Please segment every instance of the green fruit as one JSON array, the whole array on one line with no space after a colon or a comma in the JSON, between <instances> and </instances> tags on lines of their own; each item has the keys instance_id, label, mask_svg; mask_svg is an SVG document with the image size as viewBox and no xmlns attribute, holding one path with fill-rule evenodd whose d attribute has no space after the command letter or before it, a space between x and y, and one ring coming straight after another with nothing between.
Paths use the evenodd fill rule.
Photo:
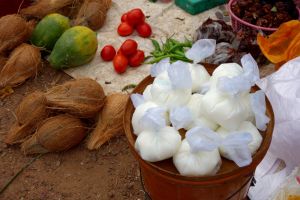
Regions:
<instances>
[{"instance_id":1,"label":"green fruit","mask_svg":"<svg viewBox=\"0 0 300 200\"><path fill-rule=\"evenodd\" d=\"M52 67L56 69L62 69L79 66L87 63L92 60L97 50L98 44L97 40L96 33L90 29L84 26L74 26L63 33L56 43L49 57L49 61Z\"/></svg>"},{"instance_id":2,"label":"green fruit","mask_svg":"<svg viewBox=\"0 0 300 200\"><path fill-rule=\"evenodd\" d=\"M36 46L45 48L48 50L52 50L56 42L65 31L70 28L70 19L62 15L55 13L52 14L50 14L45 17L38 23L33 32L30 40L32 44Z\"/></svg>"}]
</instances>

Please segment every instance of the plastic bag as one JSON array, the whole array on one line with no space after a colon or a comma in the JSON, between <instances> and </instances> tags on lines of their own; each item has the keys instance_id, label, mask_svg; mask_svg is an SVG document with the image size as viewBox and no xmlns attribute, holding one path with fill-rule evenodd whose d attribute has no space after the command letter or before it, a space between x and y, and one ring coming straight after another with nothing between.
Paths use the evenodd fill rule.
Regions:
<instances>
[{"instance_id":1,"label":"plastic bag","mask_svg":"<svg viewBox=\"0 0 300 200\"><path fill-rule=\"evenodd\" d=\"M230 131L236 130L240 124L248 119L251 115L250 98L247 98L249 94L238 95L233 97L223 93L216 89L211 89L203 96L202 101L203 116L225 128Z\"/></svg>"},{"instance_id":2,"label":"plastic bag","mask_svg":"<svg viewBox=\"0 0 300 200\"><path fill-rule=\"evenodd\" d=\"M250 100L252 109L255 116L256 127L260 130L263 131L265 131L267 127L267 125L266 125L270 120L266 115L266 108L265 95L263 91L261 90L259 90L254 93L251 93L250 96L251 96Z\"/></svg>"},{"instance_id":3,"label":"plastic bag","mask_svg":"<svg viewBox=\"0 0 300 200\"><path fill-rule=\"evenodd\" d=\"M245 79L247 79L250 83L252 87L259 79L259 69L257 63L253 57L252 58L251 54L245 54L241 59L241 63L244 71L244 75Z\"/></svg>"},{"instance_id":4,"label":"plastic bag","mask_svg":"<svg viewBox=\"0 0 300 200\"><path fill-rule=\"evenodd\" d=\"M180 147L176 153L173 157L173 162L176 168L179 172L181 175L194 177L197 176L197 177L202 176L207 176L216 174L220 168L222 162L218 149L215 149L211 151L200 151L195 153L191 152L190 146L186 139L185 138L182 142Z\"/></svg>"},{"instance_id":5,"label":"plastic bag","mask_svg":"<svg viewBox=\"0 0 300 200\"><path fill-rule=\"evenodd\" d=\"M259 71L258 66L256 62L250 54L246 54L241 58L241 62L243 67L243 72L240 74L236 76L230 77L221 77L218 79L217 88L221 91L227 93L231 95L236 95L243 92L249 92L251 87L255 85L255 83L259 78Z\"/></svg>"},{"instance_id":6,"label":"plastic bag","mask_svg":"<svg viewBox=\"0 0 300 200\"><path fill-rule=\"evenodd\" d=\"M228 153L228 158L234 161L239 167L243 167L249 165L252 161L251 153L248 144L252 141L252 137L250 133L242 132L233 132L223 139L222 137L215 132L205 127L196 127L186 132L186 139L190 146L192 152L205 151L211 151L217 148L223 147Z\"/></svg>"},{"instance_id":7,"label":"plastic bag","mask_svg":"<svg viewBox=\"0 0 300 200\"><path fill-rule=\"evenodd\" d=\"M203 85L205 88L205 84L209 82L210 76L205 67L199 64L188 64L190 73L191 73L192 81L192 92L197 92L203 90Z\"/></svg>"},{"instance_id":8,"label":"plastic bag","mask_svg":"<svg viewBox=\"0 0 300 200\"><path fill-rule=\"evenodd\" d=\"M221 144L222 143L222 139L218 134L211 130L205 127L196 127L186 132L186 139L188 142L191 148L191 152L206 151L211 151L218 148Z\"/></svg>"},{"instance_id":9,"label":"plastic bag","mask_svg":"<svg viewBox=\"0 0 300 200\"><path fill-rule=\"evenodd\" d=\"M160 107L152 107L154 108L150 108L147 110L139 121L139 122L141 126L144 130L157 131L166 126L167 124L166 117L166 111L164 108Z\"/></svg>"},{"instance_id":10,"label":"plastic bag","mask_svg":"<svg viewBox=\"0 0 300 200\"><path fill-rule=\"evenodd\" d=\"M266 57L273 63L278 63L287 62L287 61L297 57L300 56L300 21L298 20L291 20L291 21L284 23L280 25L277 31L267 37L264 37L260 34L257 35L257 42L261 50Z\"/></svg>"},{"instance_id":11,"label":"plastic bag","mask_svg":"<svg viewBox=\"0 0 300 200\"><path fill-rule=\"evenodd\" d=\"M198 63L202 61L206 58L214 54L215 53L216 45L216 40L210 39L200 39L193 44L191 49L188 50L185 54L186 57L192 60L193 60L194 63Z\"/></svg>"},{"instance_id":12,"label":"plastic bag","mask_svg":"<svg viewBox=\"0 0 300 200\"><path fill-rule=\"evenodd\" d=\"M192 87L192 81L191 72L190 72L188 63L180 61L177 61L173 63L170 65L172 66L167 69L169 78L171 82L173 89L191 89Z\"/></svg>"},{"instance_id":13,"label":"plastic bag","mask_svg":"<svg viewBox=\"0 0 300 200\"><path fill-rule=\"evenodd\" d=\"M158 105L156 103L152 102L144 102L146 103L139 104L136 108L133 114L132 119L132 123L133 131L135 135L139 135L144 129L144 128L140 122L140 120L144 115L148 109L158 107Z\"/></svg>"},{"instance_id":14,"label":"plastic bag","mask_svg":"<svg viewBox=\"0 0 300 200\"><path fill-rule=\"evenodd\" d=\"M167 71L167 70L170 66L171 65L170 62L170 58L166 58L164 59L163 59L159 62L152 65L150 73L152 77L156 77L160 74L165 71Z\"/></svg>"},{"instance_id":15,"label":"plastic bag","mask_svg":"<svg viewBox=\"0 0 300 200\"><path fill-rule=\"evenodd\" d=\"M246 132L233 132L226 137L222 143L221 148L223 148L227 153L228 154L228 158L234 161L239 167L243 167L249 165L252 161L251 152L248 146L248 144L252 141L252 137L250 133Z\"/></svg>"},{"instance_id":16,"label":"plastic bag","mask_svg":"<svg viewBox=\"0 0 300 200\"><path fill-rule=\"evenodd\" d=\"M300 150L299 146L300 136L299 132L300 128L300 80L300 57L298 57L288 62L276 72L258 82L258 86L266 93L274 111L275 119L275 125L271 144L267 156L264 158L267 159L272 156L269 162L271 166L277 159L282 159L285 163L289 172L300 165ZM258 166L259 169L264 167L262 166Z\"/></svg>"},{"instance_id":17,"label":"plastic bag","mask_svg":"<svg viewBox=\"0 0 300 200\"><path fill-rule=\"evenodd\" d=\"M248 121L245 121L241 123L239 127L236 131L239 132L246 132L250 133L252 137L252 141L248 144L248 146L252 155L254 155L261 145L263 139L260 133L257 129L252 123ZM230 133L230 132L226 130L222 127L221 127L216 131L222 138L226 138ZM227 157L227 153L224 149L220 148L220 152L222 156L226 158Z\"/></svg>"},{"instance_id":18,"label":"plastic bag","mask_svg":"<svg viewBox=\"0 0 300 200\"><path fill-rule=\"evenodd\" d=\"M172 127L167 126L162 128L157 131L144 131L138 135L138 136L135 143L135 148L144 160L151 162L155 162L163 160L170 158L177 152L180 147L181 143L181 137L178 131L173 127Z\"/></svg>"},{"instance_id":19,"label":"plastic bag","mask_svg":"<svg viewBox=\"0 0 300 200\"><path fill-rule=\"evenodd\" d=\"M170 119L172 126L176 128L176 130L178 130L182 128L187 129L187 128L193 121L193 117L191 112L188 107L182 106L184 107L176 107L170 110Z\"/></svg>"},{"instance_id":20,"label":"plastic bag","mask_svg":"<svg viewBox=\"0 0 300 200\"><path fill-rule=\"evenodd\" d=\"M195 118L191 124L186 127L186 130L189 130L193 128L198 126L202 127L206 127L214 131L218 129L219 125L212 121L202 116L201 117Z\"/></svg>"},{"instance_id":21,"label":"plastic bag","mask_svg":"<svg viewBox=\"0 0 300 200\"><path fill-rule=\"evenodd\" d=\"M300 169L299 167L294 170L293 171L280 186L279 190L277 190L277 192L275 195L275 196L274 200L295 200L300 199Z\"/></svg>"},{"instance_id":22,"label":"plastic bag","mask_svg":"<svg viewBox=\"0 0 300 200\"><path fill-rule=\"evenodd\" d=\"M252 200L278 200L274 197L274 193L281 191L281 186L284 186L285 177L291 174L294 168L300 166L300 150L299 146L300 136L299 132L300 128L300 115L299 111L300 107L300 97L299 93L300 87L300 56L294 59L289 61L285 64L276 72L257 82L258 86L266 93L274 111L275 119L275 125L271 145L264 159L258 166L255 173L256 185L249 190L249 195ZM286 166L283 170L274 173L274 168L277 169L279 161L284 161Z\"/></svg>"},{"instance_id":23,"label":"plastic bag","mask_svg":"<svg viewBox=\"0 0 300 200\"><path fill-rule=\"evenodd\" d=\"M145 101L152 101L152 97L151 92L152 84L148 85L145 89L143 93L143 97Z\"/></svg>"},{"instance_id":24,"label":"plastic bag","mask_svg":"<svg viewBox=\"0 0 300 200\"><path fill-rule=\"evenodd\" d=\"M192 85L190 73L188 69L187 64L181 65L180 61L173 66L168 69L168 71L163 72L156 77L152 85L151 90L151 94L152 100L156 103L169 109L179 106L185 105L189 100L191 96L191 89ZM187 89L181 89L185 87Z\"/></svg>"},{"instance_id":25,"label":"plastic bag","mask_svg":"<svg viewBox=\"0 0 300 200\"><path fill-rule=\"evenodd\" d=\"M130 97L133 104L136 109L137 107L145 102L145 100L143 96L144 95L139 94L135 93L137 94L131 94Z\"/></svg>"},{"instance_id":26,"label":"plastic bag","mask_svg":"<svg viewBox=\"0 0 300 200\"><path fill-rule=\"evenodd\" d=\"M203 95L196 93L192 95L189 101L186 105L186 106L189 110L191 112L192 118L192 123L186 124L186 126L184 128L187 130L191 129L197 126L204 126L211 129L212 130L216 130L218 126L215 122L212 121L205 118L202 112L202 101Z\"/></svg>"}]
</instances>

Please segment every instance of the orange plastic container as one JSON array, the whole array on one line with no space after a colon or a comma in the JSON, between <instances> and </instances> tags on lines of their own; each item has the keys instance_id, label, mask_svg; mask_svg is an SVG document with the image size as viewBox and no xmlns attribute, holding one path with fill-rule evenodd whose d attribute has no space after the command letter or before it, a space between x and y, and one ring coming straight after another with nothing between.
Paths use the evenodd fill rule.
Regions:
<instances>
[{"instance_id":1,"label":"orange plastic container","mask_svg":"<svg viewBox=\"0 0 300 200\"><path fill-rule=\"evenodd\" d=\"M222 158L222 165L220 170L215 176L201 177L188 177L180 175L173 164L171 159L165 160L160 162L152 163L143 160L135 150L134 145L136 138L133 132L131 121L134 108L130 99L127 103L124 118L124 128L129 144L131 151L139 163L141 169L141 173L146 191L152 200L233 200L240 200L245 199L255 170L257 166L262 160L268 149L271 141L274 124L274 116L272 108L269 101L266 99L267 107L267 114L270 119L270 121L265 132L261 132L263 139L261 147L253 157L253 162L248 166L240 168L231 161ZM148 76L136 87L133 93L142 93L147 86L153 82L153 77ZM211 74L215 67L211 65L206 65L207 71ZM251 91L255 91L259 89L258 87L253 87Z\"/></svg>"}]
</instances>

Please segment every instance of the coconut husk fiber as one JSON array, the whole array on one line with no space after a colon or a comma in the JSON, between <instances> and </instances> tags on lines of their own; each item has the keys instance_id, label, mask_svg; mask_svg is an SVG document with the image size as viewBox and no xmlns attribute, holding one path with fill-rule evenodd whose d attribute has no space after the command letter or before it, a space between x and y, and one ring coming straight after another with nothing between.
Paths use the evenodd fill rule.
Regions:
<instances>
[{"instance_id":1,"label":"coconut husk fiber","mask_svg":"<svg viewBox=\"0 0 300 200\"><path fill-rule=\"evenodd\" d=\"M14 48L27 41L31 35L35 25L35 22L32 21L28 22L19 15L15 14L11 15L7 15L0 18L0 54L6 53L14 49Z\"/></svg>"},{"instance_id":2,"label":"coconut husk fiber","mask_svg":"<svg viewBox=\"0 0 300 200\"><path fill-rule=\"evenodd\" d=\"M45 119L47 118L48 114L48 112L46 108L46 98L44 94L40 92L35 92L30 94L23 98L23 99L15 111L16 121L12 126L8 132L4 141L5 143L10 144L14 144L23 142L27 137L34 133L39 124Z\"/></svg>"},{"instance_id":3,"label":"coconut husk fiber","mask_svg":"<svg viewBox=\"0 0 300 200\"><path fill-rule=\"evenodd\" d=\"M51 13L54 13L66 6L69 6L75 3L78 0L39 0L31 6L25 8L20 10L20 13L21 15L33 17L41 19L47 15Z\"/></svg>"},{"instance_id":4,"label":"coconut husk fiber","mask_svg":"<svg viewBox=\"0 0 300 200\"><path fill-rule=\"evenodd\" d=\"M57 11L59 13L65 16L67 16L71 19L75 18L77 14L78 13L81 6L83 4L84 0L73 0L73 3L64 7Z\"/></svg>"},{"instance_id":5,"label":"coconut husk fiber","mask_svg":"<svg viewBox=\"0 0 300 200\"><path fill-rule=\"evenodd\" d=\"M106 17L108 11L111 6L112 0L84 0L84 2L81 7L74 20L74 25L80 25L87 26L93 30L97 30L102 27L105 21Z\"/></svg>"},{"instance_id":6,"label":"coconut husk fiber","mask_svg":"<svg viewBox=\"0 0 300 200\"><path fill-rule=\"evenodd\" d=\"M47 91L46 94L47 102L47 106L52 110L60 111L74 115L83 118L90 118L96 116L99 112L103 106L105 101L105 96L104 91L101 85L92 79L87 78L78 79L69 81L64 83L65 84L55 86Z\"/></svg>"},{"instance_id":7,"label":"coconut husk fiber","mask_svg":"<svg viewBox=\"0 0 300 200\"><path fill-rule=\"evenodd\" d=\"M17 86L21 84L29 78L31 77L35 77L37 74L39 69L40 69L42 61L41 62L41 57L40 50L37 48L31 45L23 43L12 51L6 63L2 69L0 73L0 89L1 89L7 86L13 87Z\"/></svg>"},{"instance_id":8,"label":"coconut husk fiber","mask_svg":"<svg viewBox=\"0 0 300 200\"><path fill-rule=\"evenodd\" d=\"M3 67L6 63L8 58L6 56L2 55L0 55L0 71L1 71Z\"/></svg>"},{"instance_id":9,"label":"coconut husk fiber","mask_svg":"<svg viewBox=\"0 0 300 200\"><path fill-rule=\"evenodd\" d=\"M128 95L119 93L115 93L108 96L106 98L105 104L102 111L98 122L96 127L92 132L87 142L87 148L91 150L100 148L100 147L110 139L115 136L123 133L123 122L122 124L123 117L125 110L125 106L128 99Z\"/></svg>"},{"instance_id":10,"label":"coconut husk fiber","mask_svg":"<svg viewBox=\"0 0 300 200\"><path fill-rule=\"evenodd\" d=\"M85 137L87 133L84 123L79 119L70 115L62 114L46 119L37 130L33 136L24 142L21 146L22 151L25 155L32 154L51 152L56 152L65 151L79 144Z\"/></svg>"}]
</instances>

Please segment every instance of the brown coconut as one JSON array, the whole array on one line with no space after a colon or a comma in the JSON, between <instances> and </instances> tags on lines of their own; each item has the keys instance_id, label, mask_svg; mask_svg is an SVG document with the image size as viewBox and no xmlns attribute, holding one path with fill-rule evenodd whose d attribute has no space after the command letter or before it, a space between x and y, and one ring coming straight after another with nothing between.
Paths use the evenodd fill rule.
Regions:
<instances>
[{"instance_id":1,"label":"brown coconut","mask_svg":"<svg viewBox=\"0 0 300 200\"><path fill-rule=\"evenodd\" d=\"M110 0L84 0L84 2L74 20L74 25L80 25L87 26L93 30L97 30L102 27L105 21L108 10L111 6L112 1Z\"/></svg>"},{"instance_id":2,"label":"brown coconut","mask_svg":"<svg viewBox=\"0 0 300 200\"><path fill-rule=\"evenodd\" d=\"M14 144L23 142L27 137L34 133L39 124L45 119L47 118L48 114L46 107L46 98L43 93L39 92L34 92L24 97L22 101L17 108L15 114L17 119L10 129L4 141L5 143L10 144Z\"/></svg>"},{"instance_id":3,"label":"brown coconut","mask_svg":"<svg viewBox=\"0 0 300 200\"><path fill-rule=\"evenodd\" d=\"M84 1L85 0L73 0L73 3L70 5L68 5L57 11L59 13L65 16L67 16L71 19L74 19L79 11L80 8Z\"/></svg>"},{"instance_id":4,"label":"brown coconut","mask_svg":"<svg viewBox=\"0 0 300 200\"><path fill-rule=\"evenodd\" d=\"M123 123L122 123L125 110L126 103L128 99L128 95L119 93L115 93L110 95L106 97L106 101L98 121L96 128L91 133L87 143L87 147L91 150L99 148L110 139L115 136L123 133Z\"/></svg>"},{"instance_id":5,"label":"brown coconut","mask_svg":"<svg viewBox=\"0 0 300 200\"><path fill-rule=\"evenodd\" d=\"M13 50L8 59L6 63L2 69L0 73L0 89L1 89L7 86L14 87L19 85L26 81L28 78L36 76L41 66L41 57L40 50L37 48L31 45L23 43L15 49Z\"/></svg>"},{"instance_id":6,"label":"brown coconut","mask_svg":"<svg viewBox=\"0 0 300 200\"><path fill-rule=\"evenodd\" d=\"M0 55L0 72L4 66L5 65L7 61L7 57L3 55Z\"/></svg>"},{"instance_id":7,"label":"brown coconut","mask_svg":"<svg viewBox=\"0 0 300 200\"><path fill-rule=\"evenodd\" d=\"M79 144L83 140L87 133L85 126L81 121L81 120L70 115L65 114L61 114L54 117L49 118L45 120L42 124L37 130L35 134L21 145L21 149L25 155L30 154L65 151Z\"/></svg>"},{"instance_id":8,"label":"brown coconut","mask_svg":"<svg viewBox=\"0 0 300 200\"><path fill-rule=\"evenodd\" d=\"M59 10L66 6L70 6L76 2L78 0L40 0L31 6L21 9L20 14L27 16L33 17L41 19L47 15L51 13L55 13Z\"/></svg>"},{"instance_id":9,"label":"brown coconut","mask_svg":"<svg viewBox=\"0 0 300 200\"><path fill-rule=\"evenodd\" d=\"M49 109L61 111L78 116L78 117L87 118L93 117L99 113L104 104L105 100L105 95L103 89L99 83L92 79L86 78L81 79L73 80L64 83L61 85L55 86L47 91L46 96Z\"/></svg>"},{"instance_id":10,"label":"brown coconut","mask_svg":"<svg viewBox=\"0 0 300 200\"><path fill-rule=\"evenodd\" d=\"M0 54L5 53L12 50L16 47L25 42L29 39L34 28L35 23L33 21L29 22L28 22L20 16L16 14L12 14L14 15L7 15L0 18Z\"/></svg>"}]
</instances>

